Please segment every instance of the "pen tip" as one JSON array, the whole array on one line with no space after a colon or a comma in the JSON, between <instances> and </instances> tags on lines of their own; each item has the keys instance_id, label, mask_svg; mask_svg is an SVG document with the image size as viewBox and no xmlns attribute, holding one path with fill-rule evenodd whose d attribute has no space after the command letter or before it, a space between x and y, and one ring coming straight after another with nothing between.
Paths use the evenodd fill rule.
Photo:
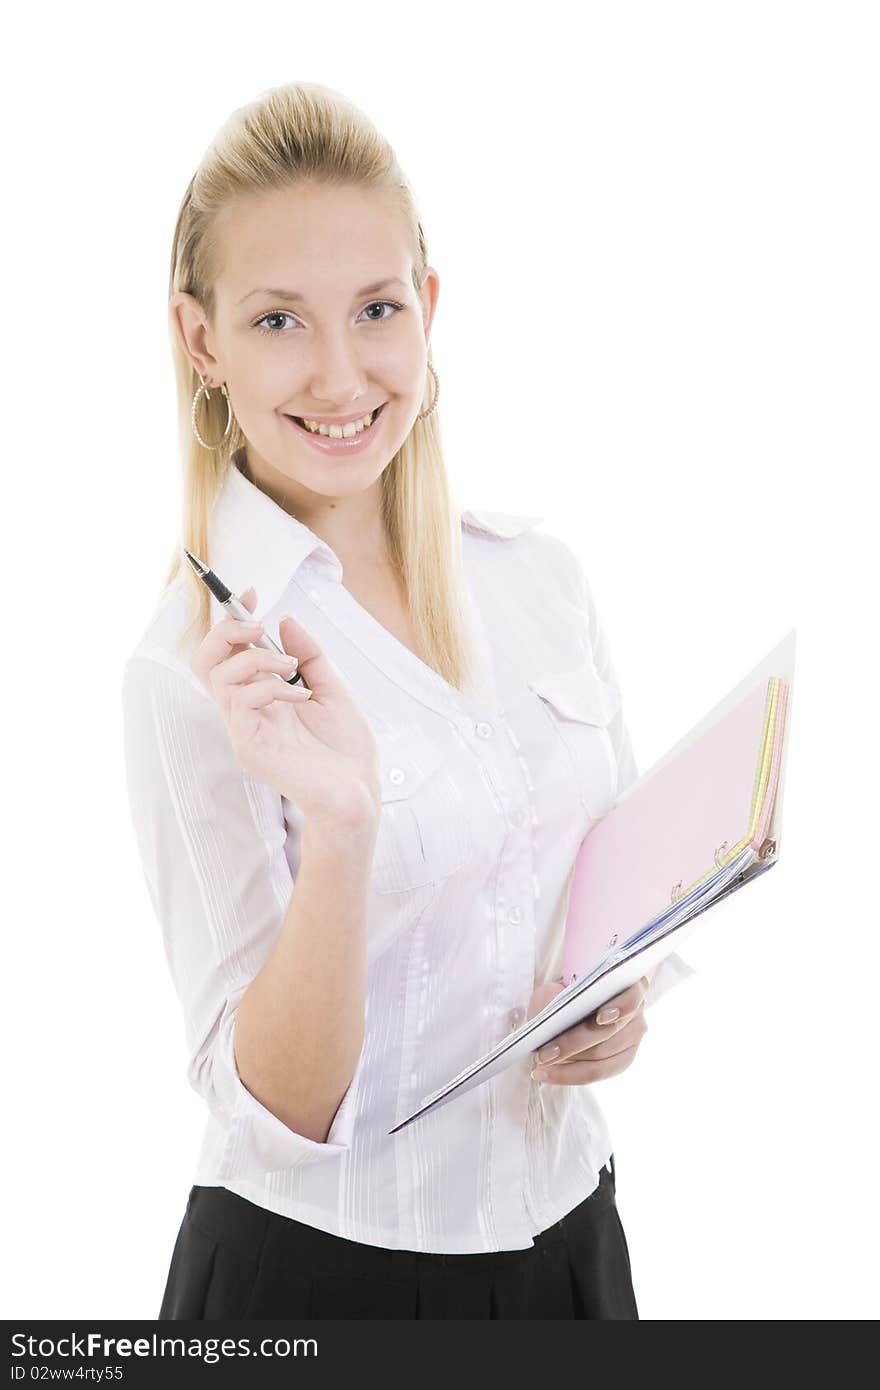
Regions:
<instances>
[{"instance_id":1,"label":"pen tip","mask_svg":"<svg viewBox=\"0 0 880 1390\"><path fill-rule=\"evenodd\" d=\"M207 573L207 567L184 546L183 548L184 552L196 573L201 575Z\"/></svg>"},{"instance_id":2,"label":"pen tip","mask_svg":"<svg viewBox=\"0 0 880 1390\"><path fill-rule=\"evenodd\" d=\"M232 596L232 592L206 564L184 546L183 550L194 570L219 603L226 604Z\"/></svg>"}]
</instances>

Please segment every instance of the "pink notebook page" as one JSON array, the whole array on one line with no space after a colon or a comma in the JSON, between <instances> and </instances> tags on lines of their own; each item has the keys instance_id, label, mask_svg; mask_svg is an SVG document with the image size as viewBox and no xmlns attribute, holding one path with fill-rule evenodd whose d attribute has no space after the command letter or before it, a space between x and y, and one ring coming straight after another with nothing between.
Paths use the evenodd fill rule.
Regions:
<instances>
[{"instance_id":1,"label":"pink notebook page","mask_svg":"<svg viewBox=\"0 0 880 1390\"><path fill-rule=\"evenodd\" d=\"M565 925L563 968L564 981L587 974L614 946L624 942L671 904L673 886L680 884L679 896L716 867L716 850L720 860L747 835L765 722L770 681L763 680L730 711L603 816L584 838L574 868ZM771 814L781 755L787 688L780 680L776 721L767 785L753 843L759 847Z\"/></svg>"}]
</instances>

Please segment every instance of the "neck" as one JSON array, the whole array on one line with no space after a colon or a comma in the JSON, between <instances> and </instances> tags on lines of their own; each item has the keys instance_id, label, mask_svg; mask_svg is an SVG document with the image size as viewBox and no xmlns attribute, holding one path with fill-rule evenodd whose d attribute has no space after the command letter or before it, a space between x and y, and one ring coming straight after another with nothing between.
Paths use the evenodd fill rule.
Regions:
<instances>
[{"instance_id":1,"label":"neck","mask_svg":"<svg viewBox=\"0 0 880 1390\"><path fill-rule=\"evenodd\" d=\"M377 568L388 569L391 563L385 528L380 511L381 481L377 480L369 489L353 496L334 498L315 493L273 470L254 464L243 450L235 459L235 464L246 478L285 511L309 529L334 551L346 570Z\"/></svg>"}]
</instances>

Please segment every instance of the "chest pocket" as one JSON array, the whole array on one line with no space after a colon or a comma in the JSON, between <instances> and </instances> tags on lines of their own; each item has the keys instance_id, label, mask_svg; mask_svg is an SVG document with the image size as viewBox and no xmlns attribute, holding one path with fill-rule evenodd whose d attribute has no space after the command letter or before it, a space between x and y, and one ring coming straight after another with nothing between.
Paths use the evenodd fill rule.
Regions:
<instances>
[{"instance_id":1,"label":"chest pocket","mask_svg":"<svg viewBox=\"0 0 880 1390\"><path fill-rule=\"evenodd\" d=\"M379 752L382 807L374 854L372 886L379 893L401 892L444 880L463 866L474 848L464 796L451 768L448 754L418 725L410 724L375 733Z\"/></svg>"},{"instance_id":2,"label":"chest pocket","mask_svg":"<svg viewBox=\"0 0 880 1390\"><path fill-rule=\"evenodd\" d=\"M617 795L618 767L609 727L621 703L618 689L600 678L591 659L587 657L574 668L561 672L542 673L529 679L529 687L540 699L571 760L582 804L592 820L597 819L611 807Z\"/></svg>"}]
</instances>

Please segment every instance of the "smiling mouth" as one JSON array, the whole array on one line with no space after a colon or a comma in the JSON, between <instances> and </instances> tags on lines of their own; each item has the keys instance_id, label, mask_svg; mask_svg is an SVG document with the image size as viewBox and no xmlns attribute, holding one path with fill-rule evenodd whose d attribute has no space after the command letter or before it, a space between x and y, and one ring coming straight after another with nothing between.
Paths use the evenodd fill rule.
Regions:
<instances>
[{"instance_id":1,"label":"smiling mouth","mask_svg":"<svg viewBox=\"0 0 880 1390\"><path fill-rule=\"evenodd\" d=\"M311 434L327 438L356 438L365 433L371 428L388 402L385 401L371 413L369 419L369 424L357 430L351 430L351 424L343 426L322 425L318 428L308 425L304 418L293 415L287 416L299 426ZM350 430L349 434L345 434L346 429ZM330 433L335 429L337 433Z\"/></svg>"}]
</instances>

